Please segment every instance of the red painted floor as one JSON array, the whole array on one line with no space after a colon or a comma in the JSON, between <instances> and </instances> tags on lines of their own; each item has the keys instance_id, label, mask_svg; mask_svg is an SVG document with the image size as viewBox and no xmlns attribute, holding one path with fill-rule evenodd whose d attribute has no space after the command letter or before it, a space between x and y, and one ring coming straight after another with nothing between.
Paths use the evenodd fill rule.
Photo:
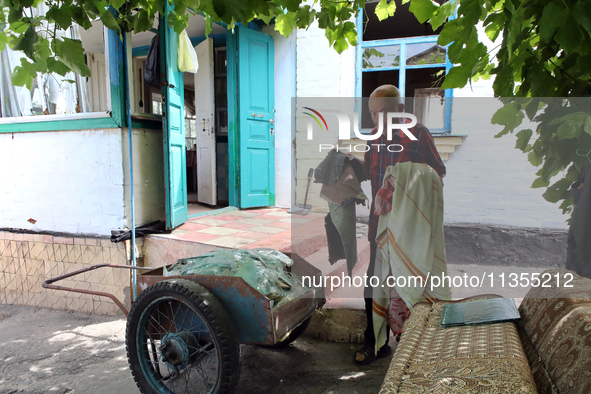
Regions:
<instances>
[{"instance_id":1,"label":"red painted floor","mask_svg":"<svg viewBox=\"0 0 591 394\"><path fill-rule=\"evenodd\" d=\"M287 213L288 209L276 208L263 208L259 209L224 211L217 214L213 213L211 215L194 218L175 229L171 234L159 235L164 237L229 248L271 248L286 252L292 251L292 245L295 239L300 240L324 233L324 214L312 213L303 216Z\"/></svg>"}]
</instances>

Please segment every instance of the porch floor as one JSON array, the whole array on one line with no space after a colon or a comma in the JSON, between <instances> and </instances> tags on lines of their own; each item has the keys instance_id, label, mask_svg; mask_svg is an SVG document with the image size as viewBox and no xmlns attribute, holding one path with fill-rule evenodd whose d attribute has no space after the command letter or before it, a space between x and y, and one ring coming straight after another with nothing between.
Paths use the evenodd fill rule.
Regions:
<instances>
[{"instance_id":1,"label":"porch floor","mask_svg":"<svg viewBox=\"0 0 591 394\"><path fill-rule=\"evenodd\" d=\"M217 213L213 212L209 215L196 217L191 219L168 234L151 235L150 237L159 237L194 242L214 246L228 248L262 248L267 247L290 253L294 242L299 243L305 240L306 236L314 236L324 232L324 214L310 213L304 216L287 213L288 209L278 208L260 208L262 209L234 210L227 210ZM292 235L292 230L296 231L298 236Z\"/></svg>"}]
</instances>

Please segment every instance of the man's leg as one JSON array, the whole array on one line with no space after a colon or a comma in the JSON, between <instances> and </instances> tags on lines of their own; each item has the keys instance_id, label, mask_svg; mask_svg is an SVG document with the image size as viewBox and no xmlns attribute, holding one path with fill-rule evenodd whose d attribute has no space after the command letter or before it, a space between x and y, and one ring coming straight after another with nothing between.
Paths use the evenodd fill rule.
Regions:
<instances>
[{"instance_id":1,"label":"man's leg","mask_svg":"<svg viewBox=\"0 0 591 394\"><path fill-rule=\"evenodd\" d=\"M369 278L368 281L368 285L364 290L365 307L367 326L364 336L364 348L355 353L355 360L358 362L363 362L366 357L367 349L371 349L371 354L374 354L375 344L375 336L373 327L372 304L372 288L369 284ZM367 273L368 278L373 277L377 248L375 241L370 241L370 260ZM386 344L378 351L378 356L386 356L390 354L391 350L389 344L388 346L390 331L388 327L387 331Z\"/></svg>"},{"instance_id":2,"label":"man's leg","mask_svg":"<svg viewBox=\"0 0 591 394\"><path fill-rule=\"evenodd\" d=\"M367 325L364 336L364 341L366 346L375 347L375 336L373 328L372 307L372 292L373 288L369 285L369 278L368 282L364 290L365 306ZM375 241L370 241L370 259L368 267L367 275L370 279L372 275L373 277L377 249L377 245Z\"/></svg>"}]
</instances>

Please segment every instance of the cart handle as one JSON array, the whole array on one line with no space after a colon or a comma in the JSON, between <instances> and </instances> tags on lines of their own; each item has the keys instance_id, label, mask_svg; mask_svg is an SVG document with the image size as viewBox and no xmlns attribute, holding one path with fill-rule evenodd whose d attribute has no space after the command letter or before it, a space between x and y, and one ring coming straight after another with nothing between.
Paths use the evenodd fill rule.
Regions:
<instances>
[{"instance_id":1,"label":"cart handle","mask_svg":"<svg viewBox=\"0 0 591 394\"><path fill-rule=\"evenodd\" d=\"M81 289L55 285L53 283L90 271L100 268L105 267L118 268L134 270L150 270L154 268L146 267L139 267L123 265L109 264L105 263L103 264L99 264L78 270L53 278L47 280L42 283L42 287L48 289L68 291L99 296L110 298L121 310L127 318L128 312L124 305L118 300L116 296L110 293Z\"/></svg>"}]
</instances>

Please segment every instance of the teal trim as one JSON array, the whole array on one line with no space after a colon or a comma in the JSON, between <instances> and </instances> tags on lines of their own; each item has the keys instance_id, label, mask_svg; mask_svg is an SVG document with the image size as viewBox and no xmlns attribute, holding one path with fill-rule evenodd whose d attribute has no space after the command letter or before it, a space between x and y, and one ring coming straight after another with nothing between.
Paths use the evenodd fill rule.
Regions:
<instances>
[{"instance_id":1,"label":"teal trim","mask_svg":"<svg viewBox=\"0 0 591 394\"><path fill-rule=\"evenodd\" d=\"M118 126L122 127L126 127L125 114L125 91L124 76L125 74L123 58L123 44L116 32L112 30L108 30L108 51L109 73L111 96L111 116Z\"/></svg>"},{"instance_id":2,"label":"teal trim","mask_svg":"<svg viewBox=\"0 0 591 394\"><path fill-rule=\"evenodd\" d=\"M0 133L33 132L79 130L104 129L109 128L118 128L120 127L110 115L109 117L82 119L75 119L48 121L38 121L23 123L18 123L4 124L0 125Z\"/></svg>"},{"instance_id":3,"label":"teal trim","mask_svg":"<svg viewBox=\"0 0 591 394\"><path fill-rule=\"evenodd\" d=\"M391 71L396 70L400 70L401 67L397 66L396 67L392 66L388 66L390 67L380 67L368 69L362 69L363 74L364 73L369 72Z\"/></svg>"},{"instance_id":4,"label":"teal trim","mask_svg":"<svg viewBox=\"0 0 591 394\"><path fill-rule=\"evenodd\" d=\"M132 119L131 123L133 129L155 129L162 130L162 120L137 119Z\"/></svg>"},{"instance_id":5,"label":"teal trim","mask_svg":"<svg viewBox=\"0 0 591 394\"><path fill-rule=\"evenodd\" d=\"M165 177L165 191L166 229L172 229L187 221L187 190L185 136L184 107L184 94L183 73L179 71L177 47L178 35L168 23L167 17L169 12L174 9L174 5L165 4L165 16L160 17L160 27L161 69L166 78L162 84L162 115Z\"/></svg>"},{"instance_id":6,"label":"teal trim","mask_svg":"<svg viewBox=\"0 0 591 394\"><path fill-rule=\"evenodd\" d=\"M191 215L188 216L188 219L191 219L200 217L213 216L230 212L236 211L237 209L238 208L231 206L227 206L229 207L226 207L210 211L203 212Z\"/></svg>"},{"instance_id":7,"label":"teal trim","mask_svg":"<svg viewBox=\"0 0 591 394\"><path fill-rule=\"evenodd\" d=\"M388 71L404 69L408 70L409 69L414 69L437 68L446 68L446 73L447 71L446 64L444 63L440 63L436 64L415 65L407 66L402 66L404 65L393 67L379 67L368 69L363 69L362 72L371 72ZM404 48L406 48L405 45Z\"/></svg>"},{"instance_id":8,"label":"teal trim","mask_svg":"<svg viewBox=\"0 0 591 394\"><path fill-rule=\"evenodd\" d=\"M363 9L360 9L358 13L356 18L357 30L357 41L359 44L356 48L355 85L356 83L355 90L356 94L355 111L359 114L358 119L358 129L361 130L362 106L363 105L361 97L362 97L362 59L363 49L360 44L362 43L363 33Z\"/></svg>"},{"instance_id":9,"label":"teal trim","mask_svg":"<svg viewBox=\"0 0 591 394\"><path fill-rule=\"evenodd\" d=\"M254 21L252 21L248 23L248 28L252 30L254 30L258 32L261 32L262 28L261 24L258 23ZM260 23L263 23L261 20Z\"/></svg>"},{"instance_id":10,"label":"teal trim","mask_svg":"<svg viewBox=\"0 0 591 394\"><path fill-rule=\"evenodd\" d=\"M388 39L368 41L361 41L360 44L362 48L373 47L387 46L405 44L424 43L437 42L439 36L436 35L432 36L423 36L403 38Z\"/></svg>"},{"instance_id":11,"label":"teal trim","mask_svg":"<svg viewBox=\"0 0 591 394\"><path fill-rule=\"evenodd\" d=\"M125 74L125 95L126 121L128 129L128 142L129 156L128 160L129 166L130 203L131 219L131 258L133 267L137 267L136 250L136 232L135 211L134 188L133 152L132 133L131 108L130 95L131 84L129 72ZM123 64L125 70L128 70L129 62L129 58L127 48L127 33L123 37L123 47L124 51ZM132 270L132 298L134 302L137 298L137 274L136 270Z\"/></svg>"},{"instance_id":12,"label":"teal trim","mask_svg":"<svg viewBox=\"0 0 591 394\"><path fill-rule=\"evenodd\" d=\"M445 92L444 116L444 126L450 134L452 131L452 124L451 119L453 107L453 98L454 96L453 89L446 89ZM446 75L448 74L453 65L452 65L446 52Z\"/></svg>"},{"instance_id":13,"label":"teal trim","mask_svg":"<svg viewBox=\"0 0 591 394\"><path fill-rule=\"evenodd\" d=\"M226 34L225 34L218 37L214 37L214 47L222 47L226 46L226 42L227 38L226 39Z\"/></svg>"},{"instance_id":14,"label":"teal trim","mask_svg":"<svg viewBox=\"0 0 591 394\"><path fill-rule=\"evenodd\" d=\"M399 83L398 88L400 91L402 96L406 98L406 75L405 71L406 67L406 45L401 43L400 47L399 64L400 62L399 71Z\"/></svg>"},{"instance_id":15,"label":"teal trim","mask_svg":"<svg viewBox=\"0 0 591 394\"><path fill-rule=\"evenodd\" d=\"M237 70L237 34L231 30L228 30L226 35L227 57L227 86L228 108L228 153L229 157L228 161L229 165L229 204L232 206L239 206L240 202L239 193L239 176L240 172L239 163L239 148L240 144L239 137L238 121Z\"/></svg>"},{"instance_id":16,"label":"teal trim","mask_svg":"<svg viewBox=\"0 0 591 394\"><path fill-rule=\"evenodd\" d=\"M143 47L132 48L132 57L143 56L147 56L150 46L141 46Z\"/></svg>"},{"instance_id":17,"label":"teal trim","mask_svg":"<svg viewBox=\"0 0 591 394\"><path fill-rule=\"evenodd\" d=\"M197 46L200 43L204 41L208 38L213 38L214 40L222 38L225 40L226 34L219 34L215 35L211 35L207 37L205 35L196 37L189 38L193 46Z\"/></svg>"},{"instance_id":18,"label":"teal trim","mask_svg":"<svg viewBox=\"0 0 591 394\"><path fill-rule=\"evenodd\" d=\"M407 69L415 69L434 68L444 68L446 67L446 63L436 63L434 64L430 64L412 65L408 65L404 67Z\"/></svg>"}]
</instances>

